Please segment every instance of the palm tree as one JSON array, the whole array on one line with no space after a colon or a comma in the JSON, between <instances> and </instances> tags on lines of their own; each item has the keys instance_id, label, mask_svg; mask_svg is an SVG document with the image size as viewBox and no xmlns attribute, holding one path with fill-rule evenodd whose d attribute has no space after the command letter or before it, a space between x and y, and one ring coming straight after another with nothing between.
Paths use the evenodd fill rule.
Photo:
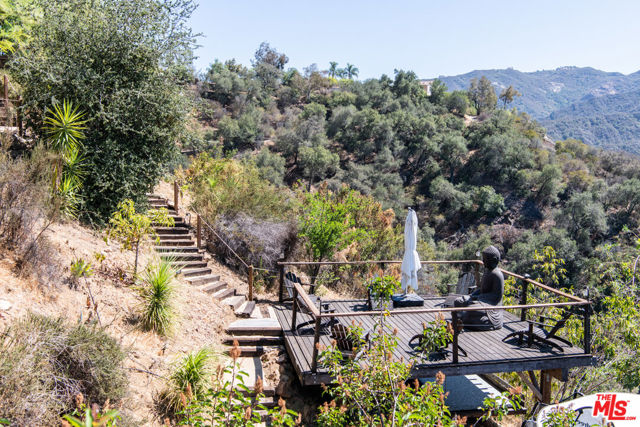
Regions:
<instances>
[{"instance_id":1,"label":"palm tree","mask_svg":"<svg viewBox=\"0 0 640 427\"><path fill-rule=\"evenodd\" d=\"M334 61L332 61L331 60L330 65L328 72L328 75L332 78L336 78L338 70L338 63Z\"/></svg>"},{"instance_id":2,"label":"palm tree","mask_svg":"<svg viewBox=\"0 0 640 427\"><path fill-rule=\"evenodd\" d=\"M346 74L348 79L353 79L353 78L358 76L359 72L359 69L352 64L347 63L347 65L345 69Z\"/></svg>"}]
</instances>

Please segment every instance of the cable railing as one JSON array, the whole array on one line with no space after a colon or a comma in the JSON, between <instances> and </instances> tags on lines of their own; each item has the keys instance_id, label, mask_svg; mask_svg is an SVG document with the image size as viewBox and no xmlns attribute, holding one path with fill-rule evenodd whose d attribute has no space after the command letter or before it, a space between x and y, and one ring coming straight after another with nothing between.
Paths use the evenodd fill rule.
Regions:
<instances>
[{"instance_id":1,"label":"cable railing","mask_svg":"<svg viewBox=\"0 0 640 427\"><path fill-rule=\"evenodd\" d=\"M527 321L527 311L534 309L583 307L583 335L584 354L591 354L590 301L567 293L543 284L526 276L520 275L504 269L500 269L505 276L510 276L521 281L520 304L496 306L491 306L491 310L520 310L521 321ZM461 321L458 317L460 312L481 311L487 311L487 306L480 306L398 309L388 311L382 310L351 311L345 312L332 311L327 313L320 312L300 283L292 282L294 295L292 309L292 318L295 319L299 308L299 304L304 304L306 310L312 318L315 325L313 348L311 363L312 372L316 373L318 364L318 349L323 319L335 319L347 317L379 316L383 313L389 316L446 313L451 313L453 325L457 325ZM284 302L283 292L286 266L337 265L390 264L402 264L397 260L371 261L305 262L280 260L278 264L280 272L279 291L280 303ZM538 303L527 304L529 285L570 300L566 302ZM480 266L484 264L479 260L435 260L431 261L421 261L422 264L473 264L477 284ZM458 364L459 356L459 348L458 343L459 327L453 327L452 362ZM295 331L295 324L292 324L292 331Z\"/></svg>"}]
</instances>

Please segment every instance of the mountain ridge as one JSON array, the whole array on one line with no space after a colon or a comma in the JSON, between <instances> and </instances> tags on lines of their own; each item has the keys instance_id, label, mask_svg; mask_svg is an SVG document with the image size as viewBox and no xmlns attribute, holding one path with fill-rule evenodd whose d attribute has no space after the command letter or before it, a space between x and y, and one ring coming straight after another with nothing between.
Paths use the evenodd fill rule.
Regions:
<instances>
[{"instance_id":1,"label":"mountain ridge","mask_svg":"<svg viewBox=\"0 0 640 427\"><path fill-rule=\"evenodd\" d=\"M627 74L616 72L608 72L589 67L564 66L551 70L540 70L532 72L524 72L511 68L504 69L478 70L455 76L438 76L450 90L463 90L467 88L471 79L484 76L491 80L498 95L502 89L511 85L523 94L510 105L521 111L526 112L546 127L550 136L555 139L575 138L597 147L627 151L636 154L640 153L640 110L636 111L635 105L640 99L640 71Z\"/></svg>"}]
</instances>

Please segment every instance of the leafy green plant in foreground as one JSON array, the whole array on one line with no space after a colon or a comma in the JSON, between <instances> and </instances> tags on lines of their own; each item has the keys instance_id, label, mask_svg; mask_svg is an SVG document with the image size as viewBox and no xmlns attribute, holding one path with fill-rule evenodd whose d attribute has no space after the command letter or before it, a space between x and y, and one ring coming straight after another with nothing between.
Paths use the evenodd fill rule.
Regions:
<instances>
[{"instance_id":1,"label":"leafy green plant in foreground","mask_svg":"<svg viewBox=\"0 0 640 427\"><path fill-rule=\"evenodd\" d=\"M153 264L148 267L142 277L142 283L139 288L139 292L141 300L140 307L140 317L143 328L157 332L159 334L164 335L170 332L175 315L175 281L176 273L167 260L162 260L156 264Z\"/></svg>"},{"instance_id":2,"label":"leafy green plant in foreground","mask_svg":"<svg viewBox=\"0 0 640 427\"><path fill-rule=\"evenodd\" d=\"M230 352L232 361L226 367L219 365L211 383L207 389L195 393L188 383L185 393L181 394L181 404L183 409L179 412L180 420L179 424L199 427L223 425L228 426L252 426L261 424L261 416L257 411L264 411L272 426L292 426L300 424L300 415L293 411L287 409L285 401L280 399L278 408L268 409L263 405L258 403L264 396L262 379L258 376L255 386L255 397L250 396L252 390L244 383L249 374L241 370L237 360L240 354L240 349L236 340Z\"/></svg>"}]
</instances>

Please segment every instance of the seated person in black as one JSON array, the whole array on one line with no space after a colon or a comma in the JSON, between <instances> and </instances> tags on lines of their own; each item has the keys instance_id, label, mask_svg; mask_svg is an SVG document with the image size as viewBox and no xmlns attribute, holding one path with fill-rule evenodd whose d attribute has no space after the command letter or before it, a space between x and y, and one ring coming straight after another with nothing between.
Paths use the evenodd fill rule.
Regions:
<instances>
[{"instance_id":1,"label":"seated person in black","mask_svg":"<svg viewBox=\"0 0 640 427\"><path fill-rule=\"evenodd\" d=\"M495 306L502 305L502 301L504 290L504 277L498 266L500 259L500 253L498 249L493 246L490 246L482 251L482 255L485 268L480 285L472 294L459 297L454 302L454 307L470 307ZM460 312L460 317L466 329L477 330L490 330L502 328L503 322L503 310L489 310L483 311L466 311Z\"/></svg>"}]
</instances>

